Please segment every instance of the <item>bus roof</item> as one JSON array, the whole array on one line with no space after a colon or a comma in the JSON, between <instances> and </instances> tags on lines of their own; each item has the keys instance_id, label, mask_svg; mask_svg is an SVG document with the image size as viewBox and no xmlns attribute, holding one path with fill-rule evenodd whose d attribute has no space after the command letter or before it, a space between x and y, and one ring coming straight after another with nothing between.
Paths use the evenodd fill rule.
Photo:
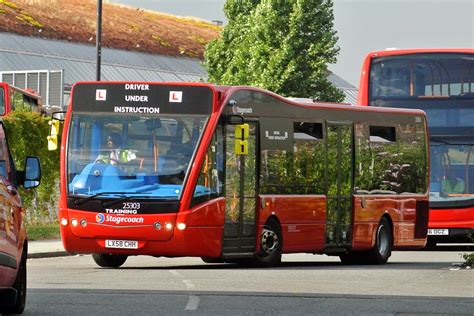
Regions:
<instances>
[{"instance_id":1,"label":"bus roof","mask_svg":"<svg viewBox=\"0 0 474 316\"><path fill-rule=\"evenodd\" d=\"M72 96L77 88L75 87L82 85L123 85L127 84L132 85L152 85L192 87L206 87L213 91L217 101L217 108L214 108L214 111L218 110L235 98L239 91L246 91L249 93L263 94L269 97L290 105L306 108L321 108L319 109L359 112L395 113L400 114L425 116L424 111L413 109L387 108L373 107L361 107L350 105L343 103L337 103L314 101L307 99L296 99L294 100L281 96L270 91L259 88L247 86L229 86L217 85L209 83L181 82L143 82L121 81L102 81L98 82L90 81L88 82L79 82L73 85Z\"/></svg>"},{"instance_id":2,"label":"bus roof","mask_svg":"<svg viewBox=\"0 0 474 316\"><path fill-rule=\"evenodd\" d=\"M474 54L474 48L413 48L411 49L390 49L375 51L371 52L366 55L369 57L376 57L391 56L408 54L429 53L461 53Z\"/></svg>"}]
</instances>

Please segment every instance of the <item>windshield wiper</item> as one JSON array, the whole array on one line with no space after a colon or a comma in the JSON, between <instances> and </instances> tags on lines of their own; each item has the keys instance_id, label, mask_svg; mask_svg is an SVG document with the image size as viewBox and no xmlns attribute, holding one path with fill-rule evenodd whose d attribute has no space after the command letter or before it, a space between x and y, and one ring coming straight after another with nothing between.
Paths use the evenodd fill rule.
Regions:
<instances>
[{"instance_id":1,"label":"windshield wiper","mask_svg":"<svg viewBox=\"0 0 474 316\"><path fill-rule=\"evenodd\" d=\"M127 192L118 192L112 191L108 192L107 191L103 192L97 193L96 194L89 196L81 198L78 198L74 200L74 204L77 206L78 206L95 198L102 195L109 194L119 194L121 195L129 193Z\"/></svg>"}]
</instances>

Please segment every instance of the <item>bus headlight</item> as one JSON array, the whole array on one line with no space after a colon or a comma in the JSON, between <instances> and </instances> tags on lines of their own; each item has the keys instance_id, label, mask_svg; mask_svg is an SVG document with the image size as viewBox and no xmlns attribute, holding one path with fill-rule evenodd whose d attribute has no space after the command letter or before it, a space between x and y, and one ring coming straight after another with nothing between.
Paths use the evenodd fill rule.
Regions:
<instances>
[{"instance_id":1,"label":"bus headlight","mask_svg":"<svg viewBox=\"0 0 474 316\"><path fill-rule=\"evenodd\" d=\"M62 218L61 221L61 225L63 226L67 226L68 224L68 220L66 218Z\"/></svg>"},{"instance_id":2,"label":"bus headlight","mask_svg":"<svg viewBox=\"0 0 474 316\"><path fill-rule=\"evenodd\" d=\"M78 220L74 219L71 220L71 224L74 228L75 227L78 225Z\"/></svg>"},{"instance_id":3,"label":"bus headlight","mask_svg":"<svg viewBox=\"0 0 474 316\"><path fill-rule=\"evenodd\" d=\"M176 227L177 227L178 230L184 230L186 228L186 224L184 223L178 223Z\"/></svg>"},{"instance_id":4,"label":"bus headlight","mask_svg":"<svg viewBox=\"0 0 474 316\"><path fill-rule=\"evenodd\" d=\"M167 230L171 230L173 227L174 226L170 223L166 223L165 226L165 227Z\"/></svg>"}]
</instances>

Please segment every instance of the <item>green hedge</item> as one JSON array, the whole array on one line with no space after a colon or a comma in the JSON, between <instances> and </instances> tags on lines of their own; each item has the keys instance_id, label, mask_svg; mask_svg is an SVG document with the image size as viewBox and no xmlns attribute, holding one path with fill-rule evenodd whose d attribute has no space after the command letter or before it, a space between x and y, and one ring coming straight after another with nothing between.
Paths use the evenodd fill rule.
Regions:
<instances>
[{"instance_id":1,"label":"green hedge","mask_svg":"<svg viewBox=\"0 0 474 316\"><path fill-rule=\"evenodd\" d=\"M27 222L31 223L40 222L54 222L57 218L57 209L59 193L59 150L53 151L48 151L47 144L47 137L49 134L50 127L48 123L49 118L34 112L16 111L3 118L3 121L6 129L9 146L16 166L18 170L23 170L25 157L30 156L35 156L40 157L42 178L40 186L34 189L25 190L20 187L20 192L24 204L27 209Z\"/></svg>"}]
</instances>

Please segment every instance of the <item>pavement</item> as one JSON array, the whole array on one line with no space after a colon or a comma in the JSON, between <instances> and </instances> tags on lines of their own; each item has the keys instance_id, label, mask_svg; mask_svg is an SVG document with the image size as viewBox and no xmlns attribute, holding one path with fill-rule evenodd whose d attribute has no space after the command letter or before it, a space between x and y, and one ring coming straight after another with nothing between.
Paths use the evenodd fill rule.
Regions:
<instances>
[{"instance_id":1,"label":"pavement","mask_svg":"<svg viewBox=\"0 0 474 316\"><path fill-rule=\"evenodd\" d=\"M51 240L29 241L28 244L28 259L35 258L46 258L64 256L71 255L65 251L63 246L61 240Z\"/></svg>"}]
</instances>

